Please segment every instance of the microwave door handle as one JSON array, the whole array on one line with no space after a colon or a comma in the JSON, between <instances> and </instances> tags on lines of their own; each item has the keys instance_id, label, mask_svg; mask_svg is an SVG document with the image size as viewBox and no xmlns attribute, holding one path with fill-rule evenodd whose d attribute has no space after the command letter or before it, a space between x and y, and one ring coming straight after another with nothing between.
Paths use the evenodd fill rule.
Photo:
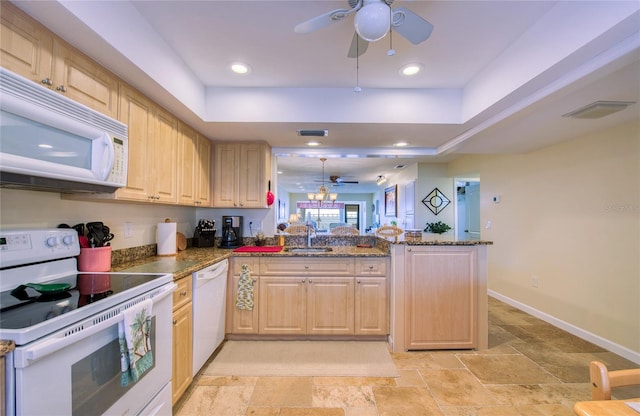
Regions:
<instances>
[{"instance_id":1,"label":"microwave door handle","mask_svg":"<svg viewBox=\"0 0 640 416\"><path fill-rule=\"evenodd\" d=\"M107 158L106 162L103 167L101 178L103 180L107 179L112 170L115 159L115 153L113 141L112 141L110 136L105 132L102 139L107 150Z\"/></svg>"}]
</instances>

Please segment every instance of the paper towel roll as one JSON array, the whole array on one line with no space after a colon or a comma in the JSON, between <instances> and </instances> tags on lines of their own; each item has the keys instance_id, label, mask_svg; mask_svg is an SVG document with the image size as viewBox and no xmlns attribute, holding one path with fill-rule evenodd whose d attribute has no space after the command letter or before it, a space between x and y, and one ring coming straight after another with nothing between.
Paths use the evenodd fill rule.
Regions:
<instances>
[{"instance_id":1,"label":"paper towel roll","mask_svg":"<svg viewBox=\"0 0 640 416\"><path fill-rule=\"evenodd\" d=\"M157 242L157 255L176 255L176 242L177 224L170 222L163 223L158 223L157 226L156 240Z\"/></svg>"}]
</instances>

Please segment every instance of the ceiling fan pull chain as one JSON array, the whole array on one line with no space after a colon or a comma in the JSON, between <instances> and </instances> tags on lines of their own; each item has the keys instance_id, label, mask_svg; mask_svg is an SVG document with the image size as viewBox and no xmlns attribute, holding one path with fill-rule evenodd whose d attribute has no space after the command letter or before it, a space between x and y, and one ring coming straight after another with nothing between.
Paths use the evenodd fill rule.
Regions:
<instances>
[{"instance_id":1,"label":"ceiling fan pull chain","mask_svg":"<svg viewBox=\"0 0 640 416\"><path fill-rule=\"evenodd\" d=\"M395 50L393 49L392 38L393 28L392 30L393 24L393 12L390 7L390 14L389 12L390 20L389 33L390 47L386 54L389 56L394 56L395 54Z\"/></svg>"},{"instance_id":2,"label":"ceiling fan pull chain","mask_svg":"<svg viewBox=\"0 0 640 416\"><path fill-rule=\"evenodd\" d=\"M360 40L356 41L356 85L354 89L354 92L359 93L357 92L361 92L361 88L359 85L359 41Z\"/></svg>"}]
</instances>

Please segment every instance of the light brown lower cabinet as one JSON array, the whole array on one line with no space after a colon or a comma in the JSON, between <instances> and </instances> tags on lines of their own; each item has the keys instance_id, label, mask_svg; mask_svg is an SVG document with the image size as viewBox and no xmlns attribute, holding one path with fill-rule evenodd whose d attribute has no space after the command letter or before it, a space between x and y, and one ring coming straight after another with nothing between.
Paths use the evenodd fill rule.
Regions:
<instances>
[{"instance_id":1,"label":"light brown lower cabinet","mask_svg":"<svg viewBox=\"0 0 640 416\"><path fill-rule=\"evenodd\" d=\"M387 268L388 258L332 258L266 257L259 258L237 257L232 259L233 279L228 291L231 295L227 305L227 332L232 334L279 335L306 336L310 335L341 336L384 336L389 332L388 316L389 312ZM235 305L240 268L243 263L251 266L254 283L254 311L239 310Z\"/></svg>"},{"instance_id":2,"label":"light brown lower cabinet","mask_svg":"<svg viewBox=\"0 0 640 416\"><path fill-rule=\"evenodd\" d=\"M190 276L176 282L178 286L174 292L173 297L173 337L172 380L172 404L176 403L187 389L193 380L192 372L193 346L193 333L192 324L193 320L192 299L192 281Z\"/></svg>"},{"instance_id":3,"label":"light brown lower cabinet","mask_svg":"<svg viewBox=\"0 0 640 416\"><path fill-rule=\"evenodd\" d=\"M469 349L478 347L477 278L477 252L475 247L429 247L414 246L407 248L405 275L405 349Z\"/></svg>"}]
</instances>

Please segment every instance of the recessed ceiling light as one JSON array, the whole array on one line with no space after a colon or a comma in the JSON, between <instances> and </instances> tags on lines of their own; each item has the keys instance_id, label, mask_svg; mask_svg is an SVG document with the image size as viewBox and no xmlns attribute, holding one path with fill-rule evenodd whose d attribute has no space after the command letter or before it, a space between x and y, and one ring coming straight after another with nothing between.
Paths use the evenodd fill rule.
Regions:
<instances>
[{"instance_id":1,"label":"recessed ceiling light","mask_svg":"<svg viewBox=\"0 0 640 416\"><path fill-rule=\"evenodd\" d=\"M404 147L408 146L408 143L405 141L401 141L394 143L393 146L396 147Z\"/></svg>"},{"instance_id":2,"label":"recessed ceiling light","mask_svg":"<svg viewBox=\"0 0 640 416\"><path fill-rule=\"evenodd\" d=\"M250 73L252 69L248 64L245 64L240 62L236 62L231 64L231 70L235 73L244 75Z\"/></svg>"},{"instance_id":3,"label":"recessed ceiling light","mask_svg":"<svg viewBox=\"0 0 640 416\"><path fill-rule=\"evenodd\" d=\"M419 63L412 63L404 66L399 71L401 75L406 76L413 76L419 73L424 67L424 65Z\"/></svg>"},{"instance_id":4,"label":"recessed ceiling light","mask_svg":"<svg viewBox=\"0 0 640 416\"><path fill-rule=\"evenodd\" d=\"M307 145L310 146L317 146L321 145L321 142L315 141L311 141L307 142Z\"/></svg>"}]
</instances>

